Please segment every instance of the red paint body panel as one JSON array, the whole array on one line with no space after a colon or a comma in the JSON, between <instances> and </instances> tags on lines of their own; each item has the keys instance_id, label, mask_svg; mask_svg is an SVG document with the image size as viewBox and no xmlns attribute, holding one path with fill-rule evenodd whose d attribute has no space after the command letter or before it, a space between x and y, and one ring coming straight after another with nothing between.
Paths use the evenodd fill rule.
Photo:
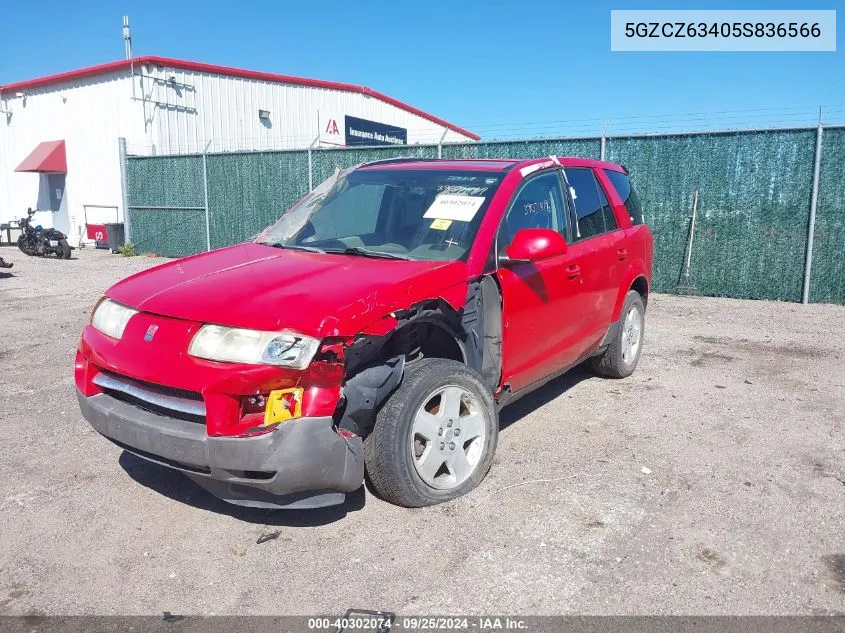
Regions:
<instances>
[{"instance_id":1,"label":"red paint body panel","mask_svg":"<svg viewBox=\"0 0 845 633\"><path fill-rule=\"evenodd\" d=\"M438 169L461 171L503 171L510 168L519 163L519 160L507 159L439 159L436 164ZM369 171L376 170L411 170L415 169L424 170L431 170L433 161L429 159L417 161L402 161L390 163L366 165L361 166L360 169Z\"/></svg>"},{"instance_id":2,"label":"red paint body panel","mask_svg":"<svg viewBox=\"0 0 845 633\"><path fill-rule=\"evenodd\" d=\"M563 158L551 160L547 157L516 163L503 181L484 219L468 262L471 274L478 275L482 273L503 217L515 192L523 181L522 170L541 164L543 169L562 167L589 167L598 175L614 209L620 230L572 244L564 256L544 262L499 270L498 276L503 295L503 361L501 385L508 384L514 392L525 388L575 361L599 343L612 322L618 319L625 297L636 277L645 277L650 287L652 260L651 233L647 226L631 227L631 221L621 200L602 170L624 171L620 165L591 159ZM630 256L624 266L619 262L617 250L629 247Z\"/></svg>"},{"instance_id":3,"label":"red paint body panel","mask_svg":"<svg viewBox=\"0 0 845 633\"><path fill-rule=\"evenodd\" d=\"M120 341L112 339L89 325L85 327L76 360L75 378L77 389L88 397L100 391L92 382L97 373L104 370L147 382L202 394L207 410L207 427L209 435L237 435L255 424L240 424L241 396L268 393L273 390L301 386L306 388L302 407L304 416L331 415L337 406L343 374L342 364L315 362L305 371L262 365L224 363L195 358L187 355L187 346L202 323L139 313L131 318ZM144 340L144 334L153 323L158 327L153 343Z\"/></svg>"},{"instance_id":4,"label":"red paint body panel","mask_svg":"<svg viewBox=\"0 0 845 633\"><path fill-rule=\"evenodd\" d=\"M174 261L139 273L120 282L107 291L107 296L128 306L148 312L187 320L271 331L287 328L315 337L344 336L354 335L392 311L425 299L442 297L459 310L466 295L466 264L458 262L399 261L285 250L255 243L246 243Z\"/></svg>"},{"instance_id":5,"label":"red paint body panel","mask_svg":"<svg viewBox=\"0 0 845 633\"><path fill-rule=\"evenodd\" d=\"M645 278L650 289L653 264L653 236L649 228L645 225L633 225L627 210L604 170L609 169L620 171L619 166L611 164L595 170L597 177L613 208L615 216L620 228L624 230L624 243L618 245L616 256L618 261L616 274L618 290L613 312L613 320L618 319L621 312L627 290L637 278L641 277ZM623 253L617 252L621 248Z\"/></svg>"},{"instance_id":6,"label":"red paint body panel","mask_svg":"<svg viewBox=\"0 0 845 633\"><path fill-rule=\"evenodd\" d=\"M583 279L567 272L567 268L577 264L579 257L571 248L565 255L532 264L520 264L499 270L498 276L503 298L503 353L502 384L509 384L512 390L517 391L545 377L577 357L575 349L582 339L586 310L584 306Z\"/></svg>"},{"instance_id":7,"label":"red paint body panel","mask_svg":"<svg viewBox=\"0 0 845 633\"><path fill-rule=\"evenodd\" d=\"M503 367L499 389L506 383L515 391L548 377L597 347L619 314L625 295L637 278L651 279L653 237L646 225L633 226L624 205L603 170L623 170L617 165L584 159L546 158L529 161L417 161L367 166L363 169L478 169L507 171L484 216L465 262L403 261L279 249L256 243L242 244L178 260L139 273L114 285L106 294L114 300L141 311L131 318L120 342L105 336L90 326L85 327L76 362L76 385L84 396L99 392L92 380L100 370L112 371L138 380L200 393L206 404L209 435L239 435L249 424L240 418L241 397L296 386L304 387L303 415L333 415L340 397L343 374L342 362L314 361L306 370L206 361L186 354L192 337L204 322L270 331L289 329L318 338L331 338L328 347L336 351L358 334L387 335L398 325L394 313L429 299L442 299L460 313L464 306L470 281L494 271L503 294ZM619 229L568 245L563 254L531 263L514 264L491 271L490 257L501 221L516 190L527 176L562 166L594 168L616 215ZM154 342L144 341L144 334L152 324L158 326Z\"/></svg>"}]
</instances>

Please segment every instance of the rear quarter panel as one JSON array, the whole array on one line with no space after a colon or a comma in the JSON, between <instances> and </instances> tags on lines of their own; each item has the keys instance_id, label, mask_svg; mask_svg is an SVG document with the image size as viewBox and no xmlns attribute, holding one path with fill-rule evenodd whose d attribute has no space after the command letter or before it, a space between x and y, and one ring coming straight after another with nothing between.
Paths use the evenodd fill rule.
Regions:
<instances>
[{"instance_id":1,"label":"rear quarter panel","mask_svg":"<svg viewBox=\"0 0 845 633\"><path fill-rule=\"evenodd\" d=\"M623 306L626 294L638 277L644 277L650 292L651 286L653 259L653 237L650 229L646 224L634 225L624 203L610 180L607 176L604 169L597 169L596 173L611 203L619 227L623 229L625 234L624 246L628 251L628 256L624 263L618 267L619 275L619 290L613 314L613 321L618 320Z\"/></svg>"}]
</instances>

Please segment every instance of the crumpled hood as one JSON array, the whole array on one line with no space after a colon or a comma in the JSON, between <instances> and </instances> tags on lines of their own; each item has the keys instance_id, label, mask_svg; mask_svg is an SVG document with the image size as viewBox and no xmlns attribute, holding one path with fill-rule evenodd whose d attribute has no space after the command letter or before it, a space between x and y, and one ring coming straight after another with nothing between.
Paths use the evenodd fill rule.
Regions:
<instances>
[{"instance_id":1,"label":"crumpled hood","mask_svg":"<svg viewBox=\"0 0 845 633\"><path fill-rule=\"evenodd\" d=\"M385 315L426 299L450 296L453 307L466 296L466 264L459 262L405 261L286 250L255 243L246 243L174 261L141 272L119 282L107 291L106 295L118 302L146 312L188 320L264 330L292 329L310 336L351 336Z\"/></svg>"}]
</instances>

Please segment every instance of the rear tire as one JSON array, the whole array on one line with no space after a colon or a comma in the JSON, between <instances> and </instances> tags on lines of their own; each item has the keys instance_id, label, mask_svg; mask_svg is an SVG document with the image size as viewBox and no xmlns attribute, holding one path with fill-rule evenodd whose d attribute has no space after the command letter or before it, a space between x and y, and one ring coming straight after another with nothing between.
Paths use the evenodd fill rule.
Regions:
<instances>
[{"instance_id":1,"label":"rear tire","mask_svg":"<svg viewBox=\"0 0 845 633\"><path fill-rule=\"evenodd\" d=\"M66 239L61 239L63 240L59 240L57 252L57 257L61 259L70 259L71 253L71 248L69 244Z\"/></svg>"},{"instance_id":2,"label":"rear tire","mask_svg":"<svg viewBox=\"0 0 845 633\"><path fill-rule=\"evenodd\" d=\"M364 442L365 463L371 485L379 495L389 502L406 507L419 507L437 504L459 497L476 487L484 478L492 463L498 436L498 416L490 390L475 371L456 361L436 358L426 358L406 367L402 383L387 400L378 413L374 429Z\"/></svg>"},{"instance_id":3,"label":"rear tire","mask_svg":"<svg viewBox=\"0 0 845 633\"><path fill-rule=\"evenodd\" d=\"M592 359L592 367L597 374L607 377L616 378L624 378L630 376L637 366L642 348L644 329L645 309L641 295L636 291L632 290L627 293L613 339L602 354Z\"/></svg>"}]
</instances>

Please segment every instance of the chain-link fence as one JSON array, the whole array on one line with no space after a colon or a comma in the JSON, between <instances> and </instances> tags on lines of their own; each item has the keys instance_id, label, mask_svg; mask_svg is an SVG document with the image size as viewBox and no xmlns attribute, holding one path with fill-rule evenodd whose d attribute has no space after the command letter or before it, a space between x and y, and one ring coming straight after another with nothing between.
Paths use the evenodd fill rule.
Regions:
<instances>
[{"instance_id":1,"label":"chain-link fence","mask_svg":"<svg viewBox=\"0 0 845 633\"><path fill-rule=\"evenodd\" d=\"M172 256L181 256L237 243L259 232L337 167L402 156L429 158L526 158L550 155L601 158L628 166L655 236L654 290L666 292L694 291L705 295L801 301L804 286L813 199L817 201L808 300L845 304L845 267L841 261L845 243L845 127L824 127L820 148L817 192L813 188L818 128L531 140L420 146L253 152L182 156L128 157L126 166L128 219L132 241L140 251ZM695 231L690 239L694 192L698 191ZM686 257L690 260L689 278L682 279Z\"/></svg>"}]
</instances>

